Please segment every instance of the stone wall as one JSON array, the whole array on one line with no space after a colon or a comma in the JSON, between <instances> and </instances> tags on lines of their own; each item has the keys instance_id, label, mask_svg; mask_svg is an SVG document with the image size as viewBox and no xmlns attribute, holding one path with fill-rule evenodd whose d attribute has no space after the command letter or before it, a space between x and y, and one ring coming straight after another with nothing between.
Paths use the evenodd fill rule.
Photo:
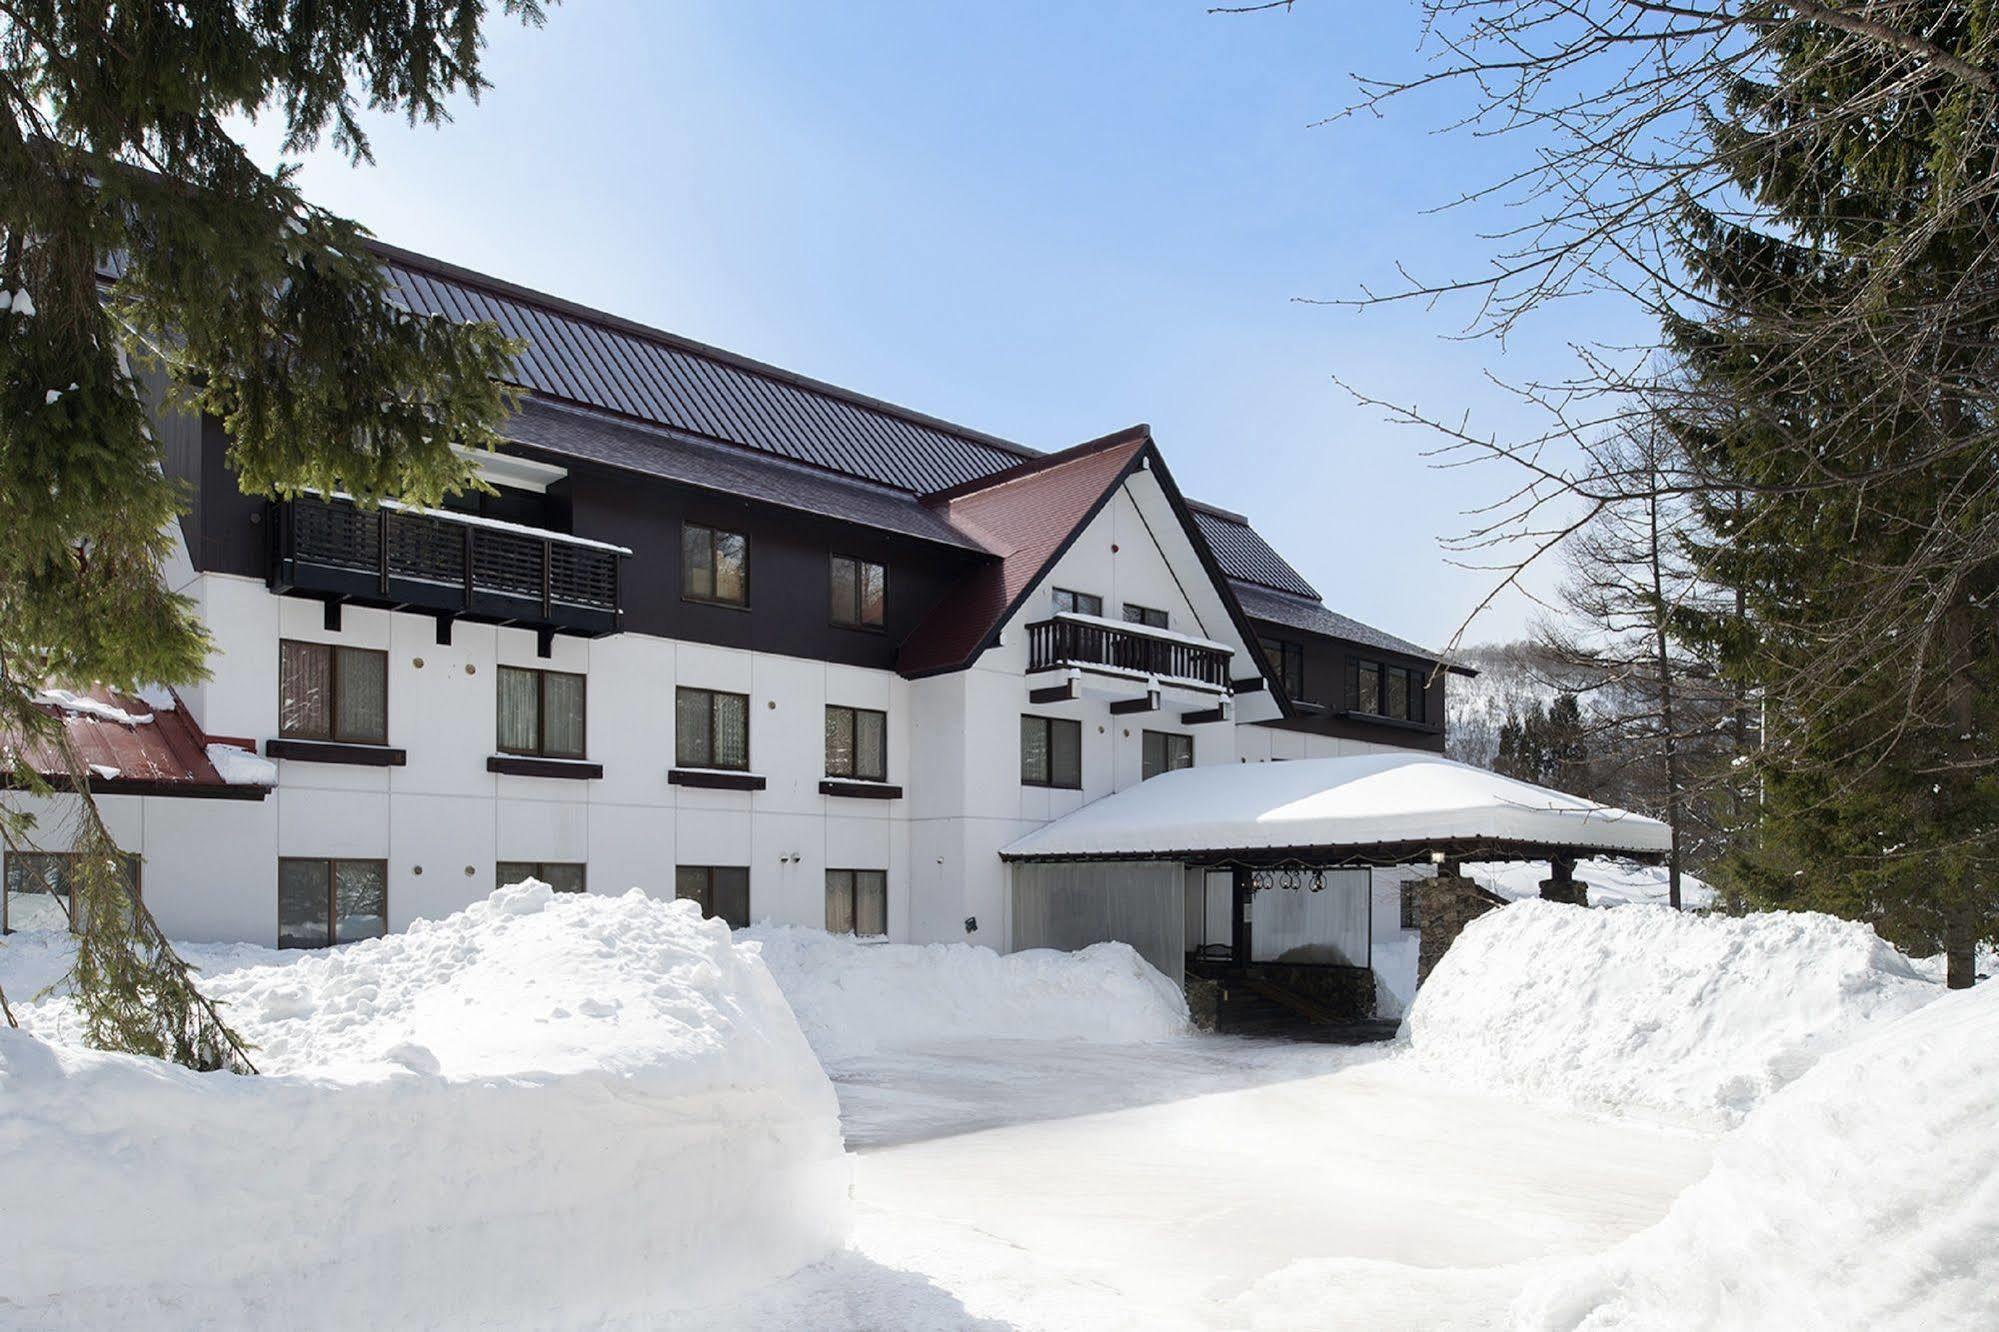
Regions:
<instances>
[{"instance_id":1,"label":"stone wall","mask_svg":"<svg viewBox=\"0 0 1999 1332\"><path fill-rule=\"evenodd\" d=\"M1471 921L1504 903L1469 879L1441 873L1434 878L1420 881L1420 936L1416 984L1419 988L1465 926Z\"/></svg>"},{"instance_id":2,"label":"stone wall","mask_svg":"<svg viewBox=\"0 0 1999 1332\"><path fill-rule=\"evenodd\" d=\"M1253 963L1241 968L1241 974L1248 979L1295 994L1328 1013L1335 1020L1345 1022L1363 1021L1374 1016L1375 980L1370 968L1330 965L1311 966Z\"/></svg>"}]
</instances>

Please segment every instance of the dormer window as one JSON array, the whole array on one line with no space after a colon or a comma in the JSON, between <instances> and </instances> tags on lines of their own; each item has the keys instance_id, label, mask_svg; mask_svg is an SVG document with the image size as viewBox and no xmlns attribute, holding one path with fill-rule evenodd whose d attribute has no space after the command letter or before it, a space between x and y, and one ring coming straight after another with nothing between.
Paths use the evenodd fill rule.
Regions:
<instances>
[{"instance_id":1,"label":"dormer window","mask_svg":"<svg viewBox=\"0 0 1999 1332\"><path fill-rule=\"evenodd\" d=\"M1101 596L1059 588L1053 589L1053 605L1056 613L1074 613L1095 616L1102 616L1103 602Z\"/></svg>"}]
</instances>

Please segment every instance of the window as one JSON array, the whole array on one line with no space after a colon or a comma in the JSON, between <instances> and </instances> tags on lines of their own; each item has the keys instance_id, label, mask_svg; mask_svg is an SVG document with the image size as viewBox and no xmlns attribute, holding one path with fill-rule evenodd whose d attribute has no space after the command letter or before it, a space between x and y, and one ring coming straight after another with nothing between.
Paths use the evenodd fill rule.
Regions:
<instances>
[{"instance_id":1,"label":"window","mask_svg":"<svg viewBox=\"0 0 1999 1332\"><path fill-rule=\"evenodd\" d=\"M689 523L683 526L682 594L686 599L738 606L747 606L748 568L747 538L743 535Z\"/></svg>"},{"instance_id":2,"label":"window","mask_svg":"<svg viewBox=\"0 0 1999 1332\"><path fill-rule=\"evenodd\" d=\"M1296 701L1305 698L1303 648L1299 643L1274 639L1262 639L1261 646L1272 671L1276 673L1286 695Z\"/></svg>"},{"instance_id":3,"label":"window","mask_svg":"<svg viewBox=\"0 0 1999 1332\"><path fill-rule=\"evenodd\" d=\"M1127 602L1121 607L1124 621L1163 630L1168 628L1168 615L1166 611Z\"/></svg>"},{"instance_id":4,"label":"window","mask_svg":"<svg viewBox=\"0 0 1999 1332\"><path fill-rule=\"evenodd\" d=\"M578 674L505 666L498 667L498 703L497 746L502 753L565 759L582 759L585 755L585 677Z\"/></svg>"},{"instance_id":5,"label":"window","mask_svg":"<svg viewBox=\"0 0 1999 1332\"><path fill-rule=\"evenodd\" d=\"M555 892L581 893L586 891L586 867L583 863L563 862L503 862L496 864L496 884L503 887L532 879L548 884Z\"/></svg>"},{"instance_id":6,"label":"window","mask_svg":"<svg viewBox=\"0 0 1999 1332\"><path fill-rule=\"evenodd\" d=\"M280 646L280 736L288 738L382 745L387 743L386 702L387 652L283 639Z\"/></svg>"},{"instance_id":7,"label":"window","mask_svg":"<svg viewBox=\"0 0 1999 1332\"><path fill-rule=\"evenodd\" d=\"M69 930L80 925L76 878L78 855L74 853L8 851L5 856L4 901L0 901L0 930ZM139 857L121 853L120 862L127 887L136 895L139 885Z\"/></svg>"},{"instance_id":8,"label":"window","mask_svg":"<svg viewBox=\"0 0 1999 1332\"><path fill-rule=\"evenodd\" d=\"M879 628L884 624L886 571L883 565L835 554L831 559L831 619L834 624L851 627Z\"/></svg>"},{"instance_id":9,"label":"window","mask_svg":"<svg viewBox=\"0 0 1999 1332\"><path fill-rule=\"evenodd\" d=\"M826 776L869 781L886 781L886 713L829 704L825 710Z\"/></svg>"},{"instance_id":10,"label":"window","mask_svg":"<svg viewBox=\"0 0 1999 1332\"><path fill-rule=\"evenodd\" d=\"M1101 616L1103 608L1102 598L1096 595L1057 588L1053 592L1054 610L1058 613L1074 613Z\"/></svg>"},{"instance_id":11,"label":"window","mask_svg":"<svg viewBox=\"0 0 1999 1332\"><path fill-rule=\"evenodd\" d=\"M748 770L748 695L681 687L676 692L676 766L739 771Z\"/></svg>"},{"instance_id":12,"label":"window","mask_svg":"<svg viewBox=\"0 0 1999 1332\"><path fill-rule=\"evenodd\" d=\"M1079 721L1023 715L1021 719L1021 780L1023 785L1077 789L1081 787L1081 725Z\"/></svg>"},{"instance_id":13,"label":"window","mask_svg":"<svg viewBox=\"0 0 1999 1332\"><path fill-rule=\"evenodd\" d=\"M1404 881L1400 887L1400 928L1404 930L1421 930L1420 890L1420 881Z\"/></svg>"},{"instance_id":14,"label":"window","mask_svg":"<svg viewBox=\"0 0 1999 1332\"><path fill-rule=\"evenodd\" d=\"M721 919L732 928L743 928L749 924L749 870L744 867L681 866L676 869L676 898L697 902L704 916Z\"/></svg>"},{"instance_id":15,"label":"window","mask_svg":"<svg viewBox=\"0 0 1999 1332\"><path fill-rule=\"evenodd\" d=\"M1181 734L1157 732L1148 730L1142 734L1142 780L1151 778L1161 773L1193 766L1193 737Z\"/></svg>"},{"instance_id":16,"label":"window","mask_svg":"<svg viewBox=\"0 0 1999 1332\"><path fill-rule=\"evenodd\" d=\"M1428 678L1423 670L1350 658L1348 680L1349 707L1353 712L1393 719L1420 722L1425 721Z\"/></svg>"},{"instance_id":17,"label":"window","mask_svg":"<svg viewBox=\"0 0 1999 1332\"><path fill-rule=\"evenodd\" d=\"M828 932L873 936L886 936L886 872L877 870L827 869L826 874L826 928Z\"/></svg>"},{"instance_id":18,"label":"window","mask_svg":"<svg viewBox=\"0 0 1999 1332\"><path fill-rule=\"evenodd\" d=\"M279 862L279 916L278 945L280 949L324 947L383 935L386 931L386 862L377 860L281 858Z\"/></svg>"}]
</instances>

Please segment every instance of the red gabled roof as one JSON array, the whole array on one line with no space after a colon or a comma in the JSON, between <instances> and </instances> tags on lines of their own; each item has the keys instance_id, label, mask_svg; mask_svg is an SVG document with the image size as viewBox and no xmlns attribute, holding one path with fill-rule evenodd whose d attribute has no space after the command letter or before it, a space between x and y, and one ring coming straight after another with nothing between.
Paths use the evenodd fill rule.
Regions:
<instances>
[{"instance_id":1,"label":"red gabled roof","mask_svg":"<svg viewBox=\"0 0 1999 1332\"><path fill-rule=\"evenodd\" d=\"M1140 424L1053 455L1031 459L996 474L924 497L949 524L1000 557L972 574L963 585L937 604L900 647L897 669L911 676L959 669L971 663L1046 570L1059 557L1151 446L1149 427Z\"/></svg>"},{"instance_id":2,"label":"red gabled roof","mask_svg":"<svg viewBox=\"0 0 1999 1332\"><path fill-rule=\"evenodd\" d=\"M65 734L89 772L89 789L98 794L138 794L262 798L269 787L228 783L207 755L209 738L183 706L160 707L95 684L90 689L44 693L41 709L61 720ZM58 743L47 738L0 737L9 760L19 750L33 771L60 788L69 785L69 770Z\"/></svg>"}]
</instances>

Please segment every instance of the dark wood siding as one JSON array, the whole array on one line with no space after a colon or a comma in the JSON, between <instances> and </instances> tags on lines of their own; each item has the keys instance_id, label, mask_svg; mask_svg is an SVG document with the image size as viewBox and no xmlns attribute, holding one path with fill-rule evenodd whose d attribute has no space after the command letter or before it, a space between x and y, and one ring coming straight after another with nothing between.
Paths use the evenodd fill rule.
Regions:
<instances>
[{"instance_id":1,"label":"dark wood siding","mask_svg":"<svg viewBox=\"0 0 1999 1332\"><path fill-rule=\"evenodd\" d=\"M1274 622L1253 618L1252 625L1261 638L1299 643L1303 650L1306 701L1325 710L1300 710L1300 716L1260 724L1278 728L1442 753L1445 746L1446 673L1420 659L1304 631ZM1425 723L1397 723L1347 714L1347 663L1352 657L1418 669L1428 678L1434 669L1437 678L1430 679L1425 699Z\"/></svg>"}]
</instances>

